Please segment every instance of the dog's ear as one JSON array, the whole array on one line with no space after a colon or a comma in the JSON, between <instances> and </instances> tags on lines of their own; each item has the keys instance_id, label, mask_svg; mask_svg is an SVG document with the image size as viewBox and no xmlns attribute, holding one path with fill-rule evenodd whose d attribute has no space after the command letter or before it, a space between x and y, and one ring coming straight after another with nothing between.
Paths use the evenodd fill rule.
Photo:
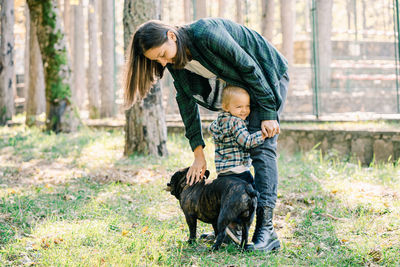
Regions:
<instances>
[{"instance_id":1,"label":"dog's ear","mask_svg":"<svg viewBox=\"0 0 400 267\"><path fill-rule=\"evenodd\" d=\"M209 170L206 170L205 173L205 175L204 175L206 178L207 180L210 174Z\"/></svg>"}]
</instances>

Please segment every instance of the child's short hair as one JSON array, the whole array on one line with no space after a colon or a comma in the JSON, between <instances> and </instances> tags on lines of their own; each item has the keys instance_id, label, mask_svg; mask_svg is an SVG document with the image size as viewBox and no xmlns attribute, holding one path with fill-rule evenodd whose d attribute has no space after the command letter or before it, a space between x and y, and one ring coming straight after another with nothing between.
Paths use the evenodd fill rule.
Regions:
<instances>
[{"instance_id":1,"label":"child's short hair","mask_svg":"<svg viewBox=\"0 0 400 267\"><path fill-rule=\"evenodd\" d=\"M231 99L233 95L244 94L248 95L248 92L244 89L240 87L229 85L223 89L222 95L222 99L221 101L222 107L226 107L229 105L230 99Z\"/></svg>"}]
</instances>

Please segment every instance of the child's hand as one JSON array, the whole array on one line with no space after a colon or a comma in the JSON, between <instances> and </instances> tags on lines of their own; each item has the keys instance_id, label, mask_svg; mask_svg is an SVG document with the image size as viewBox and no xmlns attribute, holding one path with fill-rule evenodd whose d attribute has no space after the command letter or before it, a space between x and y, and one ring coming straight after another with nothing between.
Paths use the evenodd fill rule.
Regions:
<instances>
[{"instance_id":1,"label":"child's hand","mask_svg":"<svg viewBox=\"0 0 400 267\"><path fill-rule=\"evenodd\" d=\"M264 140L268 137L265 133L261 131L262 136L262 140L263 138Z\"/></svg>"}]
</instances>

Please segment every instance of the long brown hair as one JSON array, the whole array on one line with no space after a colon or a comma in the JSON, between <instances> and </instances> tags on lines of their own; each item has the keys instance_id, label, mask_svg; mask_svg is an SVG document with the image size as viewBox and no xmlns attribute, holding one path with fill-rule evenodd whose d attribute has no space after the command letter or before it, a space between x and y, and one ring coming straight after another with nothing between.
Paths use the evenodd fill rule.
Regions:
<instances>
[{"instance_id":1,"label":"long brown hair","mask_svg":"<svg viewBox=\"0 0 400 267\"><path fill-rule=\"evenodd\" d=\"M173 27L156 20L151 20L141 25L134 34L129 46L128 59L126 66L124 93L125 104L128 108L137 101L145 98L156 80L162 78L163 74L165 68L161 64L156 61L152 61L144 56L144 53L149 49L160 46L168 40L167 32L171 31L176 35L177 53L174 59L174 68L183 68L188 60L186 49L187 36L184 27Z\"/></svg>"}]
</instances>

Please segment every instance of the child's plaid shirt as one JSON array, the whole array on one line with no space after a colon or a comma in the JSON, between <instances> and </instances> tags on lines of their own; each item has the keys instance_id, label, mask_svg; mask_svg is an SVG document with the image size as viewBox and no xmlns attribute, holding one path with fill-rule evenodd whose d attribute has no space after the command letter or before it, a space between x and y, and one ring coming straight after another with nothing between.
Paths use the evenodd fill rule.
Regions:
<instances>
[{"instance_id":1,"label":"child's plaid shirt","mask_svg":"<svg viewBox=\"0 0 400 267\"><path fill-rule=\"evenodd\" d=\"M210 124L209 129L212 135L215 145L215 159L216 171L218 173L240 166L250 167L251 163L249 149L256 147L264 142L261 131L250 134L246 126L245 121L226 112L219 113L219 114L217 119Z\"/></svg>"}]
</instances>

